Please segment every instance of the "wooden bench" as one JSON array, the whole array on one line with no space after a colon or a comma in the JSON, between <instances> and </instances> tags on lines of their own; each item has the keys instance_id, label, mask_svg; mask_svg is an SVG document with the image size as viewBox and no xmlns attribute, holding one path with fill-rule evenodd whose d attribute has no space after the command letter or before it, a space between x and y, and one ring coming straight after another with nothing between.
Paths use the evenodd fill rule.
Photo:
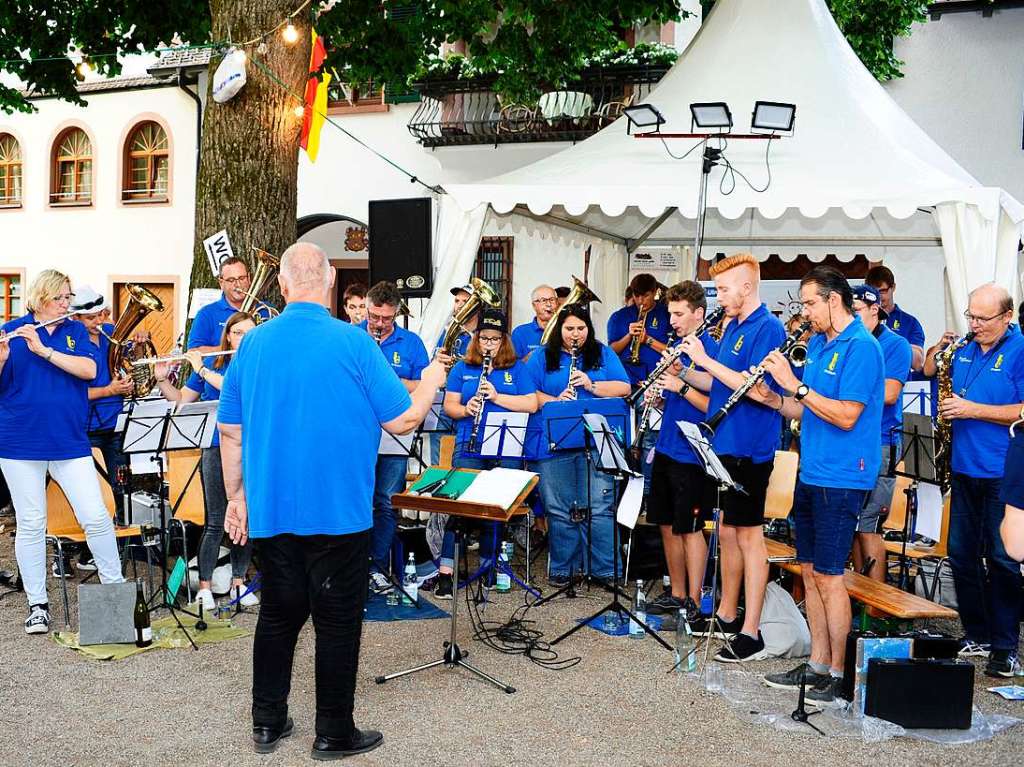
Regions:
<instances>
[{"instance_id":1,"label":"wooden bench","mask_svg":"<svg viewBox=\"0 0 1024 767\"><path fill-rule=\"evenodd\" d=\"M880 582L847 569L844 573L844 582L850 596L857 601L874 608L892 617L905 620L942 618L957 619L959 614L954 610ZM802 567L794 559L796 551L792 547L776 541L766 539L769 562L800 577Z\"/></svg>"}]
</instances>

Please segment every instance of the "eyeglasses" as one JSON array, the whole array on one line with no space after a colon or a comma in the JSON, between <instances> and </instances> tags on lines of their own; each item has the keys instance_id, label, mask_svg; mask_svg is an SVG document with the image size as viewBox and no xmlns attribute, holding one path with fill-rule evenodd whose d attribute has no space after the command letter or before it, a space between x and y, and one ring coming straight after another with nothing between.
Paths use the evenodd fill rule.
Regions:
<instances>
[{"instance_id":1,"label":"eyeglasses","mask_svg":"<svg viewBox=\"0 0 1024 767\"><path fill-rule=\"evenodd\" d=\"M479 343L484 344L500 344L502 340L502 336L498 336L494 337L490 336L485 337L480 335L478 338Z\"/></svg>"},{"instance_id":2,"label":"eyeglasses","mask_svg":"<svg viewBox=\"0 0 1024 767\"><path fill-rule=\"evenodd\" d=\"M538 304L553 304L557 303L557 298L553 297L549 298L544 298L534 299L531 303Z\"/></svg>"},{"instance_id":3,"label":"eyeglasses","mask_svg":"<svg viewBox=\"0 0 1024 767\"><path fill-rule=\"evenodd\" d=\"M232 329L229 334L230 336L235 337L241 337L245 335L248 331L248 329Z\"/></svg>"},{"instance_id":4,"label":"eyeglasses","mask_svg":"<svg viewBox=\"0 0 1024 767\"><path fill-rule=\"evenodd\" d=\"M371 312L367 312L367 317L377 323L384 324L392 323L395 319L397 312L389 315L382 315Z\"/></svg>"},{"instance_id":5,"label":"eyeglasses","mask_svg":"<svg viewBox=\"0 0 1024 767\"><path fill-rule=\"evenodd\" d=\"M968 310L964 312L964 316L968 323L973 323L984 324L1007 314L1012 310L1003 311L989 317L981 317L974 315Z\"/></svg>"},{"instance_id":6,"label":"eyeglasses","mask_svg":"<svg viewBox=\"0 0 1024 767\"><path fill-rule=\"evenodd\" d=\"M64 294L60 294L53 297L53 300L57 302L66 302L71 300L75 297L75 293L66 293Z\"/></svg>"},{"instance_id":7,"label":"eyeglasses","mask_svg":"<svg viewBox=\"0 0 1024 767\"><path fill-rule=\"evenodd\" d=\"M249 275L243 275L245 276L228 278L220 277L220 281L232 286L244 283L249 281Z\"/></svg>"}]
</instances>

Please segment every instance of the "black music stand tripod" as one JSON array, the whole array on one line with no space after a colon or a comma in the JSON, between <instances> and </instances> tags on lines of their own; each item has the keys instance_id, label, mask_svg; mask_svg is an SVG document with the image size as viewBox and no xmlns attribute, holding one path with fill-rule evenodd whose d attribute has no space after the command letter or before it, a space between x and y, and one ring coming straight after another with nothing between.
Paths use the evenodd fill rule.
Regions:
<instances>
[{"instance_id":1,"label":"black music stand tripod","mask_svg":"<svg viewBox=\"0 0 1024 767\"><path fill-rule=\"evenodd\" d=\"M908 590L910 583L910 564L907 555L907 546L915 531L919 505L918 494L920 483L939 484L939 472L935 457L936 449L934 428L930 417L911 413L904 413L902 430L898 431L904 442L902 449L891 453L888 475L892 477L905 477L912 481L903 491L906 497L906 511L902 535L899 570L897 585L902 590ZM897 468L902 461L904 469ZM930 600L933 595L927 595Z\"/></svg>"},{"instance_id":2,"label":"black music stand tripod","mask_svg":"<svg viewBox=\"0 0 1024 767\"><path fill-rule=\"evenodd\" d=\"M378 457L382 455L389 457L404 457L407 462L409 458L415 459L420 465L420 471L426 470L427 465L422 458L422 437L417 431L407 447L398 437L382 431L381 445L387 445L388 449L396 451L389 453L378 453ZM402 594L408 602L412 604L417 610L422 609L418 601L413 599L404 587L402 580L397 574L402 569L389 569L388 572L383 573L393 588ZM371 567L375 566L371 561ZM389 552L389 561L391 556Z\"/></svg>"}]
</instances>

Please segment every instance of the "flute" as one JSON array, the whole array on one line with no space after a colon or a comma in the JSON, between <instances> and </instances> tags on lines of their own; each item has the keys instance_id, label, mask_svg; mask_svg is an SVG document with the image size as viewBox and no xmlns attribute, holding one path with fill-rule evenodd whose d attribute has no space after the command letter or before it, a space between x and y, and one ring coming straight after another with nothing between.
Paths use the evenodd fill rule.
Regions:
<instances>
[{"instance_id":1,"label":"flute","mask_svg":"<svg viewBox=\"0 0 1024 767\"><path fill-rule=\"evenodd\" d=\"M187 355L181 354L159 357L143 358L132 362L132 366L137 366L150 365L169 362L180 361L188 359ZM200 355L203 358L212 357L229 356L235 354L237 350L233 350L216 351L204 353Z\"/></svg>"}]
</instances>

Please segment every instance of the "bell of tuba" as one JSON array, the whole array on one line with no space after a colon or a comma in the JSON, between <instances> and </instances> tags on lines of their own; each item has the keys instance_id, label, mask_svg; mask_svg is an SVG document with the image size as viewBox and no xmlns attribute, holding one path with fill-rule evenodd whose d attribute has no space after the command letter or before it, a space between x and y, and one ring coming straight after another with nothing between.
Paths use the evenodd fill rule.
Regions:
<instances>
[{"instance_id":1,"label":"bell of tuba","mask_svg":"<svg viewBox=\"0 0 1024 767\"><path fill-rule=\"evenodd\" d=\"M469 298L456 314L452 316L446 331L442 345L443 352L455 358L455 346L459 337L464 331L464 324L483 304L495 308L500 305L500 300L496 292L482 279L473 277L470 281L473 291Z\"/></svg>"},{"instance_id":2,"label":"bell of tuba","mask_svg":"<svg viewBox=\"0 0 1024 767\"><path fill-rule=\"evenodd\" d=\"M241 305L239 311L247 313L254 317L257 324L265 321L262 316L258 314L259 309L266 308L272 317L280 313L277 309L264 301L262 297L280 266L280 258L253 245L255 265L249 289Z\"/></svg>"},{"instance_id":3,"label":"bell of tuba","mask_svg":"<svg viewBox=\"0 0 1024 767\"><path fill-rule=\"evenodd\" d=\"M158 355L152 341L136 342L131 340L131 336L139 325L150 313L162 311L164 307L161 300L149 290L137 284L126 284L125 289L129 295L129 300L108 337L110 344L108 355L108 365L111 377L125 376L133 380L134 386L132 397L139 398L147 396L155 385L156 379L154 365L132 365L135 360Z\"/></svg>"},{"instance_id":4,"label":"bell of tuba","mask_svg":"<svg viewBox=\"0 0 1024 767\"><path fill-rule=\"evenodd\" d=\"M548 322L542 335L540 341L541 346L546 346L553 332L559 316L568 306L576 304L588 304L594 302L600 303L601 299L581 280L573 275L573 286L569 294L563 304Z\"/></svg>"}]
</instances>

